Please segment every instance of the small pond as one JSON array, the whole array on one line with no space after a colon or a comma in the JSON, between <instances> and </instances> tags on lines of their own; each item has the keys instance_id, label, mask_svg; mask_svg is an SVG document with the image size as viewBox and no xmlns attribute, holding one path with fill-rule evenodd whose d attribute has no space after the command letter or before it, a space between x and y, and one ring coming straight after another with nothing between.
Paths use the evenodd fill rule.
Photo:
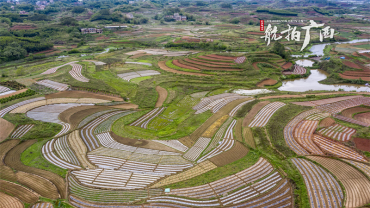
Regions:
<instances>
[{"instance_id":1,"label":"small pond","mask_svg":"<svg viewBox=\"0 0 370 208\"><path fill-rule=\"evenodd\" d=\"M354 90L358 92L363 91L370 92L370 87L364 86L364 85L342 84L334 84L332 85L320 84L319 81L326 79L327 75L324 71L320 70L316 69L318 70L311 70L311 74L309 77L296 79L292 80L287 80L283 81L282 86L278 88L278 89L282 91L286 91L303 92L311 90L329 90L327 91L333 90L337 91L340 89L342 89L346 91L352 91Z\"/></svg>"},{"instance_id":2,"label":"small pond","mask_svg":"<svg viewBox=\"0 0 370 208\"><path fill-rule=\"evenodd\" d=\"M296 63L297 65L305 67L312 67L312 66L314 63L315 62L310 60L304 59L300 59L302 60L297 60Z\"/></svg>"}]
</instances>

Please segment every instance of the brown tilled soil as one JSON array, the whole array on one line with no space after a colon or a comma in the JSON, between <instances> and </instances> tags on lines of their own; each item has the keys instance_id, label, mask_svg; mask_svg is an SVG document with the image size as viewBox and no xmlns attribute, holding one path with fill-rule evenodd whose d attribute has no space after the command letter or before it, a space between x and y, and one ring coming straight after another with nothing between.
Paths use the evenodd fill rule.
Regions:
<instances>
[{"instance_id":1,"label":"brown tilled soil","mask_svg":"<svg viewBox=\"0 0 370 208\"><path fill-rule=\"evenodd\" d=\"M363 113L355 115L354 118L357 120L370 124L370 112L365 112L367 113Z\"/></svg>"},{"instance_id":2,"label":"brown tilled soil","mask_svg":"<svg viewBox=\"0 0 370 208\"><path fill-rule=\"evenodd\" d=\"M126 103L122 104L109 106L113 108L126 109L137 109L138 107L138 105L130 103Z\"/></svg>"},{"instance_id":3,"label":"brown tilled soil","mask_svg":"<svg viewBox=\"0 0 370 208\"><path fill-rule=\"evenodd\" d=\"M354 140L356 147L356 148L362 150L362 151L366 151L370 152L370 139L360 138L354 138L353 142Z\"/></svg>"},{"instance_id":4,"label":"brown tilled soil","mask_svg":"<svg viewBox=\"0 0 370 208\"><path fill-rule=\"evenodd\" d=\"M45 96L46 99L59 98L92 98L108 100L113 101L123 101L123 99L118 97L115 97L107 95L98 94L89 92L81 91L62 91L64 92L60 92L46 95Z\"/></svg>"},{"instance_id":5,"label":"brown tilled soil","mask_svg":"<svg viewBox=\"0 0 370 208\"><path fill-rule=\"evenodd\" d=\"M206 66L202 64L196 64L191 62L195 62L193 61L189 62L185 60L179 60L180 63L185 64L189 66L196 67L204 70L208 70L223 71L241 71L244 69L232 68L225 68L221 66L209 67Z\"/></svg>"},{"instance_id":6,"label":"brown tilled soil","mask_svg":"<svg viewBox=\"0 0 370 208\"><path fill-rule=\"evenodd\" d=\"M220 60L234 60L238 57L229 56L225 56L213 54L205 55L208 57L216 58Z\"/></svg>"},{"instance_id":7,"label":"brown tilled soil","mask_svg":"<svg viewBox=\"0 0 370 208\"><path fill-rule=\"evenodd\" d=\"M4 165L4 160L5 156L8 152L9 151L19 143L21 141L18 139L13 139L9 140L0 144L0 165Z\"/></svg>"},{"instance_id":8,"label":"brown tilled soil","mask_svg":"<svg viewBox=\"0 0 370 208\"><path fill-rule=\"evenodd\" d=\"M260 102L253 106L253 107L245 117L243 121L243 127L247 127L253 119L258 112L266 105L271 102L269 101L264 101Z\"/></svg>"},{"instance_id":9,"label":"brown tilled soil","mask_svg":"<svg viewBox=\"0 0 370 208\"><path fill-rule=\"evenodd\" d=\"M229 150L209 159L212 162L217 166L219 167L222 166L229 164L246 156L249 150L243 145L240 142L236 141L235 140L235 145Z\"/></svg>"},{"instance_id":10,"label":"brown tilled soil","mask_svg":"<svg viewBox=\"0 0 370 208\"><path fill-rule=\"evenodd\" d=\"M187 137L183 137L178 140L179 141L183 144L189 148L190 148L194 145L195 141L191 140L190 136L185 136Z\"/></svg>"},{"instance_id":11,"label":"brown tilled soil","mask_svg":"<svg viewBox=\"0 0 370 208\"><path fill-rule=\"evenodd\" d=\"M343 61L343 64L346 66L351 67L349 68L361 69L361 67L354 63L349 61Z\"/></svg>"},{"instance_id":12,"label":"brown tilled soil","mask_svg":"<svg viewBox=\"0 0 370 208\"><path fill-rule=\"evenodd\" d=\"M156 86L156 92L157 90L159 97L158 95L158 99L155 105L155 107L161 107L163 104L167 97L168 93L166 89L159 86Z\"/></svg>"},{"instance_id":13,"label":"brown tilled soil","mask_svg":"<svg viewBox=\"0 0 370 208\"><path fill-rule=\"evenodd\" d=\"M73 127L77 127L80 122L86 117L97 112L110 109L112 108L105 106L80 106L78 107L70 108L63 112L59 115L59 119L63 121L64 122L68 123Z\"/></svg>"},{"instance_id":14,"label":"brown tilled soil","mask_svg":"<svg viewBox=\"0 0 370 208\"><path fill-rule=\"evenodd\" d=\"M179 62L179 60L173 60L172 62L174 65L182 68L195 70L200 71L200 69L195 67L189 66L186 65Z\"/></svg>"},{"instance_id":15,"label":"brown tilled soil","mask_svg":"<svg viewBox=\"0 0 370 208\"><path fill-rule=\"evenodd\" d=\"M207 60L196 58L192 58L192 60L205 63L217 65L224 65L229 66L234 64L235 66L235 63L225 62L220 62L211 60Z\"/></svg>"},{"instance_id":16,"label":"brown tilled soil","mask_svg":"<svg viewBox=\"0 0 370 208\"><path fill-rule=\"evenodd\" d=\"M161 61L157 63L159 64L158 65L162 70L178 74L190 75L197 76L212 76L212 75L197 73L192 72L178 71L173 69L166 66L165 61Z\"/></svg>"},{"instance_id":17,"label":"brown tilled soil","mask_svg":"<svg viewBox=\"0 0 370 208\"><path fill-rule=\"evenodd\" d=\"M283 64L281 67L286 70L287 69L291 68L292 67L292 63L290 62L286 62L288 63Z\"/></svg>"},{"instance_id":18,"label":"brown tilled soil","mask_svg":"<svg viewBox=\"0 0 370 208\"><path fill-rule=\"evenodd\" d=\"M205 66L211 67L224 68L229 68L232 66L227 66L214 64L210 64L205 62L202 62L191 59L185 58L187 59L183 59L187 62L194 64Z\"/></svg>"},{"instance_id":19,"label":"brown tilled soil","mask_svg":"<svg viewBox=\"0 0 370 208\"><path fill-rule=\"evenodd\" d=\"M335 124L335 120L329 117L328 117L324 119L320 122L319 127L328 127L334 124Z\"/></svg>"},{"instance_id":20,"label":"brown tilled soil","mask_svg":"<svg viewBox=\"0 0 370 208\"><path fill-rule=\"evenodd\" d=\"M16 197L22 201L22 202L32 204L38 201L39 197L39 195L32 191L20 185L11 182L3 181L5 180L0 180L0 190L7 193L11 194L11 195Z\"/></svg>"},{"instance_id":21,"label":"brown tilled soil","mask_svg":"<svg viewBox=\"0 0 370 208\"><path fill-rule=\"evenodd\" d=\"M252 98L244 98L246 99L241 99L233 101L229 103L223 107L218 111L210 117L208 118L206 122L205 122L189 136L190 137L186 139L181 138L180 140L184 145L188 146L189 142L190 143L192 144L189 146L193 146L196 141L208 128L210 126L216 121L225 115L228 115L229 112L239 104L247 100L249 100ZM185 140L183 143L182 139Z\"/></svg>"},{"instance_id":22,"label":"brown tilled soil","mask_svg":"<svg viewBox=\"0 0 370 208\"><path fill-rule=\"evenodd\" d=\"M18 182L23 185L24 185L30 188L42 196L47 198L56 199L60 197L57 189L55 185L49 181L44 178L37 175L36 175L20 171L16 173Z\"/></svg>"},{"instance_id":23,"label":"brown tilled soil","mask_svg":"<svg viewBox=\"0 0 370 208\"><path fill-rule=\"evenodd\" d=\"M15 125L6 120L2 118L0 118L0 142L1 142L7 138L12 132L15 127Z\"/></svg>"},{"instance_id":24,"label":"brown tilled soil","mask_svg":"<svg viewBox=\"0 0 370 208\"><path fill-rule=\"evenodd\" d=\"M351 118L352 118L352 115L358 113L362 112L366 112L370 111L370 108L358 107L352 107L354 108L350 108L342 111L341 114L346 117Z\"/></svg>"},{"instance_id":25,"label":"brown tilled soil","mask_svg":"<svg viewBox=\"0 0 370 208\"><path fill-rule=\"evenodd\" d=\"M356 75L358 76L350 76L339 73L339 76L340 74L341 78L346 79L359 79L360 78L364 81L370 81L370 77L366 77L360 76Z\"/></svg>"},{"instance_id":26,"label":"brown tilled soil","mask_svg":"<svg viewBox=\"0 0 370 208\"><path fill-rule=\"evenodd\" d=\"M360 55L365 56L365 57L370 58L370 53L360 53Z\"/></svg>"},{"instance_id":27,"label":"brown tilled soil","mask_svg":"<svg viewBox=\"0 0 370 208\"><path fill-rule=\"evenodd\" d=\"M15 95L22 93L28 90L27 88L25 89L19 90L15 92L1 96L0 95L0 99L3 98L9 97Z\"/></svg>"},{"instance_id":28,"label":"brown tilled soil","mask_svg":"<svg viewBox=\"0 0 370 208\"><path fill-rule=\"evenodd\" d=\"M105 36L101 36L94 39L97 40L107 40L110 38Z\"/></svg>"},{"instance_id":29,"label":"brown tilled soil","mask_svg":"<svg viewBox=\"0 0 370 208\"><path fill-rule=\"evenodd\" d=\"M9 167L5 165L0 165L0 178L5 180L10 181L16 182L17 180L17 178L15 172ZM0 191L1 191L3 187L1 185L1 181L3 180L0 180Z\"/></svg>"},{"instance_id":30,"label":"brown tilled soil","mask_svg":"<svg viewBox=\"0 0 370 208\"><path fill-rule=\"evenodd\" d=\"M147 140L141 140L126 138L121 137L112 132L110 132L111 135L114 140L122 144L128 145L131 146L144 148L157 150L173 152L181 153L181 152L165 145L153 141Z\"/></svg>"},{"instance_id":31,"label":"brown tilled soil","mask_svg":"<svg viewBox=\"0 0 370 208\"><path fill-rule=\"evenodd\" d=\"M21 171L39 176L42 176L37 179L37 180L39 184L45 184L40 182L43 180L47 182L44 183L48 183L51 182L56 186L58 191L61 196L61 198L65 198L66 190L66 184L64 179L60 176L54 173L25 165L22 163L20 158L22 153L23 152L33 144L38 141L36 140L28 140L26 141L21 143L16 146L9 151L6 155L4 161L6 165L16 170ZM55 197L55 193L52 192L52 190L49 190L50 193L46 193L46 198L51 198ZM17 177L19 181L21 179L20 183L21 183L25 182L25 186L28 183L26 178L21 177ZM39 188L43 189L42 187Z\"/></svg>"},{"instance_id":32,"label":"brown tilled soil","mask_svg":"<svg viewBox=\"0 0 370 208\"><path fill-rule=\"evenodd\" d=\"M206 56L199 56L199 58L206 59L210 61L220 61L220 59L219 58L215 58ZM220 63L226 63L230 64L234 61L230 60L221 60L224 61ZM228 62L225 62L226 61Z\"/></svg>"},{"instance_id":33,"label":"brown tilled soil","mask_svg":"<svg viewBox=\"0 0 370 208\"><path fill-rule=\"evenodd\" d=\"M275 85L278 81L268 78L269 79L266 79L256 84L257 87L264 87L266 85L268 86Z\"/></svg>"}]
</instances>

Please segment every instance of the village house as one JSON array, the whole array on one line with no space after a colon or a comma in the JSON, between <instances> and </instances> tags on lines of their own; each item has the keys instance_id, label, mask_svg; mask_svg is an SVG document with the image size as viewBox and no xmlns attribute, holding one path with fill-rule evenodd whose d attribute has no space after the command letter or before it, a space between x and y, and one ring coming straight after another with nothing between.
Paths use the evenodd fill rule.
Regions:
<instances>
[{"instance_id":1,"label":"village house","mask_svg":"<svg viewBox=\"0 0 370 208\"><path fill-rule=\"evenodd\" d=\"M81 31L82 34L95 33L102 33L102 29L90 28L82 28Z\"/></svg>"}]
</instances>

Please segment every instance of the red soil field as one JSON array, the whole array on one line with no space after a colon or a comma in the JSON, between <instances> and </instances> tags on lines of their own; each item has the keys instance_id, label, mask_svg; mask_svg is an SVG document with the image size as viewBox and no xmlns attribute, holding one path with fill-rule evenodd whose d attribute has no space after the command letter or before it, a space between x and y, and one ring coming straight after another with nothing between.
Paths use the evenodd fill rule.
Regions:
<instances>
[{"instance_id":1,"label":"red soil field","mask_svg":"<svg viewBox=\"0 0 370 208\"><path fill-rule=\"evenodd\" d=\"M192 58L192 60L193 60L205 63L219 65L232 65L233 63L220 62L209 60L200 59L196 58Z\"/></svg>"},{"instance_id":2,"label":"red soil field","mask_svg":"<svg viewBox=\"0 0 370 208\"><path fill-rule=\"evenodd\" d=\"M365 112L367 113L363 113L357 114L353 117L357 120L370 124L370 112Z\"/></svg>"},{"instance_id":3,"label":"red soil field","mask_svg":"<svg viewBox=\"0 0 370 208\"><path fill-rule=\"evenodd\" d=\"M230 60L234 60L238 57L224 56L213 54L209 54L211 55L205 55L208 57L216 58L220 59L224 60L222 59Z\"/></svg>"},{"instance_id":4,"label":"red soil field","mask_svg":"<svg viewBox=\"0 0 370 208\"><path fill-rule=\"evenodd\" d=\"M264 87L265 85L272 86L270 85L274 85L278 82L277 81L269 78L267 79L266 79L256 84L257 87Z\"/></svg>"},{"instance_id":5,"label":"red soil field","mask_svg":"<svg viewBox=\"0 0 370 208\"><path fill-rule=\"evenodd\" d=\"M370 77L355 76L351 76L340 74L339 75L344 79L359 79L360 78L365 81L370 81Z\"/></svg>"},{"instance_id":6,"label":"red soil field","mask_svg":"<svg viewBox=\"0 0 370 208\"><path fill-rule=\"evenodd\" d=\"M177 60L173 60L172 63L177 66L183 68L196 70L200 71L200 69L195 67L188 66L181 63Z\"/></svg>"},{"instance_id":7,"label":"red soil field","mask_svg":"<svg viewBox=\"0 0 370 208\"><path fill-rule=\"evenodd\" d=\"M370 58L370 53L360 53L360 55Z\"/></svg>"},{"instance_id":8,"label":"red soil field","mask_svg":"<svg viewBox=\"0 0 370 208\"><path fill-rule=\"evenodd\" d=\"M241 71L244 69L232 68L226 68L219 66L212 67L208 67L203 65L191 63L189 62L184 61L186 60L179 60L179 62L188 66L190 66L200 68L203 70L209 70L226 71Z\"/></svg>"},{"instance_id":9,"label":"red soil field","mask_svg":"<svg viewBox=\"0 0 370 208\"><path fill-rule=\"evenodd\" d=\"M184 58L185 61L191 63L205 66L214 67L224 68L228 68L231 66L226 66L213 64L209 64L207 63L201 62L194 60L186 58L185 60Z\"/></svg>"},{"instance_id":10,"label":"red soil field","mask_svg":"<svg viewBox=\"0 0 370 208\"><path fill-rule=\"evenodd\" d=\"M353 142L354 141L356 145L357 150L358 149L359 149L363 151L369 151L370 153L370 139L358 138L354 138Z\"/></svg>"},{"instance_id":11,"label":"red soil field","mask_svg":"<svg viewBox=\"0 0 370 208\"><path fill-rule=\"evenodd\" d=\"M290 62L288 62L283 65L282 66L283 69L289 69L292 65L292 63Z\"/></svg>"},{"instance_id":12,"label":"red soil field","mask_svg":"<svg viewBox=\"0 0 370 208\"><path fill-rule=\"evenodd\" d=\"M199 56L199 58L210 60L220 61L220 59L218 58L214 58L206 56ZM231 61L229 62L223 62L226 63L231 63ZM224 59L223 61L225 61Z\"/></svg>"},{"instance_id":13,"label":"red soil field","mask_svg":"<svg viewBox=\"0 0 370 208\"><path fill-rule=\"evenodd\" d=\"M361 67L354 63L349 61L343 61L343 64L346 66L351 67L349 68L361 69Z\"/></svg>"},{"instance_id":14,"label":"red soil field","mask_svg":"<svg viewBox=\"0 0 370 208\"><path fill-rule=\"evenodd\" d=\"M359 57L360 55L359 56L357 52L353 52L352 55L355 56Z\"/></svg>"}]
</instances>

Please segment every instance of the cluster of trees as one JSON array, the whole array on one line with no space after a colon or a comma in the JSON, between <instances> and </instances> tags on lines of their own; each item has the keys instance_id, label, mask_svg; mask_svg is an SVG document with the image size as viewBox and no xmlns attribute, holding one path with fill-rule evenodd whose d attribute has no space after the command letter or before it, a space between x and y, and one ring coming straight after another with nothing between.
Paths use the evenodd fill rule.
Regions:
<instances>
[{"instance_id":1,"label":"cluster of trees","mask_svg":"<svg viewBox=\"0 0 370 208\"><path fill-rule=\"evenodd\" d=\"M284 45L277 41L274 44L273 49L272 47L272 52L278 55L287 60L288 60L292 57L290 57L290 53L289 51L285 51L285 49Z\"/></svg>"},{"instance_id":2,"label":"cluster of trees","mask_svg":"<svg viewBox=\"0 0 370 208\"><path fill-rule=\"evenodd\" d=\"M0 99L0 103L2 104L13 100L29 96L35 95L36 93L35 91L28 89L28 90L22 93L8 97Z\"/></svg>"},{"instance_id":3,"label":"cluster of trees","mask_svg":"<svg viewBox=\"0 0 370 208\"><path fill-rule=\"evenodd\" d=\"M263 8L259 8L255 11L258 12L267 12L271 14L286 16L296 16L299 14L294 12L283 10L275 10Z\"/></svg>"},{"instance_id":4,"label":"cluster of trees","mask_svg":"<svg viewBox=\"0 0 370 208\"><path fill-rule=\"evenodd\" d=\"M105 20L115 22L125 23L136 24L144 24L148 23L149 19L145 17L139 16L138 16L133 19L129 19L128 17L124 16L120 13L117 12L113 13L110 12L109 9L102 9L97 13L92 16L90 20L91 21Z\"/></svg>"},{"instance_id":5,"label":"cluster of trees","mask_svg":"<svg viewBox=\"0 0 370 208\"><path fill-rule=\"evenodd\" d=\"M53 44L40 41L39 39L33 38L18 37L12 36L3 36L1 37L0 38L0 60L1 62L21 59L26 57L27 53L29 53L41 51L53 48Z\"/></svg>"}]
</instances>

